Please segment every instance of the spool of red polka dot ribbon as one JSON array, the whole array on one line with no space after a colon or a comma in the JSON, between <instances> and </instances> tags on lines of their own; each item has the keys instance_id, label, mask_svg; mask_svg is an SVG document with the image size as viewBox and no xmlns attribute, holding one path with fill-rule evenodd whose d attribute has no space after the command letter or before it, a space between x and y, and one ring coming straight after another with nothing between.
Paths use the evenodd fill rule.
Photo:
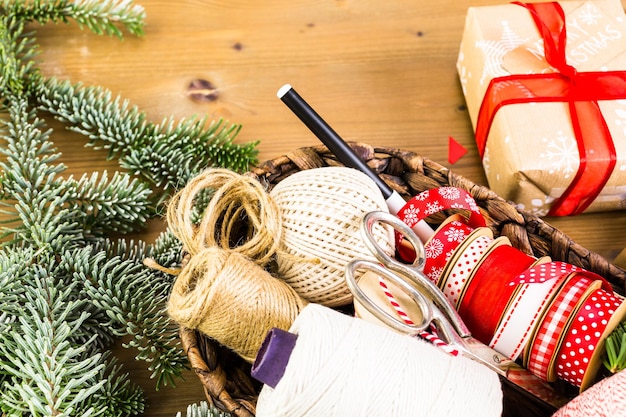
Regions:
<instances>
[{"instance_id":1,"label":"spool of red polka dot ribbon","mask_svg":"<svg viewBox=\"0 0 626 417\"><path fill-rule=\"evenodd\" d=\"M558 352L555 364L555 371L559 378L579 387L581 391L588 387L593 381L601 364L604 342L606 338L625 317L626 305L621 298L603 288L599 288L592 292L581 304L575 316L566 330L566 335Z\"/></svg>"}]
</instances>

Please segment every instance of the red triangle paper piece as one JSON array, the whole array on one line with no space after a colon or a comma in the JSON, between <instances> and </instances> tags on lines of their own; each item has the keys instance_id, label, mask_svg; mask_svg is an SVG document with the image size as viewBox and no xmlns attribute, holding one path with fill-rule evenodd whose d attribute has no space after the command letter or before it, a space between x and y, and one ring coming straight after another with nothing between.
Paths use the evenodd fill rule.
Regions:
<instances>
[{"instance_id":1,"label":"red triangle paper piece","mask_svg":"<svg viewBox=\"0 0 626 417\"><path fill-rule=\"evenodd\" d=\"M454 139L450 136L449 139L448 160L450 164L454 164L463 156L467 153L467 149L465 148Z\"/></svg>"}]
</instances>

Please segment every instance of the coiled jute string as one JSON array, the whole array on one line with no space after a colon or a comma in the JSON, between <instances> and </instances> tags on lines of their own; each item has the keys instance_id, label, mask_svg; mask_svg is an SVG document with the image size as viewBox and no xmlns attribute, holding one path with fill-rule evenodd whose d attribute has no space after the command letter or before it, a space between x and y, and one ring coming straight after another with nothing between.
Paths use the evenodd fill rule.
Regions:
<instances>
[{"instance_id":1,"label":"coiled jute string","mask_svg":"<svg viewBox=\"0 0 626 417\"><path fill-rule=\"evenodd\" d=\"M189 328L197 329L233 350L249 362L253 361L268 331L274 327L288 329L297 315L307 302L297 295L294 290L285 283L273 277L266 271L240 253L216 247L207 248L193 256L178 276L172 290L168 304L168 311L171 317L179 323Z\"/></svg>"},{"instance_id":2,"label":"coiled jute string","mask_svg":"<svg viewBox=\"0 0 626 417\"><path fill-rule=\"evenodd\" d=\"M209 247L219 247L243 254L261 266L265 266L279 248L282 235L280 213L274 201L259 182L252 177L236 173L226 169L215 168L207 170L190 180L182 190L174 195L168 206L167 221L171 230L182 243L185 250L192 256ZM213 192L199 224L194 224L193 217L197 210L195 204L203 192ZM246 229L241 233L242 224Z\"/></svg>"},{"instance_id":3,"label":"coiled jute string","mask_svg":"<svg viewBox=\"0 0 626 417\"><path fill-rule=\"evenodd\" d=\"M384 416L491 417L500 416L502 411L502 392L498 376L486 367L467 358L450 356L427 342L394 332L381 326L348 316L317 304L309 304L297 318L290 330L298 336L282 379L273 388L264 384L257 402L257 417L285 417Z\"/></svg>"},{"instance_id":4,"label":"coiled jute string","mask_svg":"<svg viewBox=\"0 0 626 417\"><path fill-rule=\"evenodd\" d=\"M277 251L280 243L280 218L275 204L260 184L252 178L223 169L209 169L192 179L185 188L175 195L168 206L167 217L168 225L188 254L188 260L181 269L172 288L167 307L169 315L182 326L198 330L236 352L247 361L252 362L267 332L274 327L287 329L301 310L307 303L287 284L271 275L265 268ZM202 213L200 223L194 223L194 217L199 214L196 205L202 193L212 193L210 201Z\"/></svg>"}]
</instances>

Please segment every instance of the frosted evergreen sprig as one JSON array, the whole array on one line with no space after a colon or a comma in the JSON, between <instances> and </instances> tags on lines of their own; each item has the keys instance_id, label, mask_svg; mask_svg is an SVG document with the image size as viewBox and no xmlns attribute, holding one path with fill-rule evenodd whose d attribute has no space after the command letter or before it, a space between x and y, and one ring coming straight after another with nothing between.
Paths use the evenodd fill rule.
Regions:
<instances>
[{"instance_id":1,"label":"frosted evergreen sprig","mask_svg":"<svg viewBox=\"0 0 626 417\"><path fill-rule=\"evenodd\" d=\"M155 378L157 388L163 385L173 385L187 364L187 360L180 346L178 335L178 327L168 318L165 302L170 286L170 278L164 278L162 273L145 267L141 261L151 253L141 251L128 253L123 240L116 245L109 244L107 249L92 253L83 252L74 254L63 260L75 268L75 276L85 282L85 292L95 305L107 314L108 320L104 325L117 336L133 336L126 346L138 349L136 359L148 362L148 368L152 373L151 377Z\"/></svg>"},{"instance_id":2,"label":"frosted evergreen sprig","mask_svg":"<svg viewBox=\"0 0 626 417\"><path fill-rule=\"evenodd\" d=\"M38 73L34 64L34 58L38 52L37 46L32 38L24 35L24 22L20 20L14 15L7 13L1 13L0 9L0 67L2 70L0 73L0 90L5 95L22 95L28 86L31 79Z\"/></svg>"},{"instance_id":3,"label":"frosted evergreen sprig","mask_svg":"<svg viewBox=\"0 0 626 417\"><path fill-rule=\"evenodd\" d=\"M7 415L21 416L27 413L34 416L53 415L65 416L88 415L99 415L107 410L106 402L100 400L106 381L96 377L107 367L97 350L95 334L85 341L77 337L89 315L84 309L86 301L75 296L79 284L65 279L62 269L46 252L21 247L18 252L6 247L0 256L3 267L9 261L21 260L19 268L13 268L11 279L18 283L14 288L14 304L10 310L14 315L0 335L0 361L3 374L1 390L0 407ZM2 269L2 274L11 269Z\"/></svg>"},{"instance_id":4,"label":"frosted evergreen sprig","mask_svg":"<svg viewBox=\"0 0 626 417\"><path fill-rule=\"evenodd\" d=\"M95 33L113 35L122 38L122 32L119 26L126 28L131 34L142 35L145 16L144 8L128 0L41 0L27 1L3 0L1 8L7 13L15 16L23 21L36 21L44 24L49 21L66 23L71 19Z\"/></svg>"},{"instance_id":5,"label":"frosted evergreen sprig","mask_svg":"<svg viewBox=\"0 0 626 417\"><path fill-rule=\"evenodd\" d=\"M109 150L109 158L117 158L122 167L147 179L158 187L165 189L178 188L206 167L211 166L227 167L237 171L243 171L256 162L256 141L237 145L234 140L240 129L239 125L225 123L221 120L209 123L206 118L189 118L176 122L170 117L157 124L148 121L146 115L128 101L118 96L114 98L110 91L98 86L89 86L51 79L41 85L36 97L39 108L54 115L58 119L67 124L69 129L80 133L89 138L89 145L97 149Z\"/></svg>"}]
</instances>

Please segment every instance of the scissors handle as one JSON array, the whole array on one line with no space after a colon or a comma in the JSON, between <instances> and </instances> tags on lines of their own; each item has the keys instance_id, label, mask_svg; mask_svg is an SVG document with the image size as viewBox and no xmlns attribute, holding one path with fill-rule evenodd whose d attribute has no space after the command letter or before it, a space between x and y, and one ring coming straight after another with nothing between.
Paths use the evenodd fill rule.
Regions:
<instances>
[{"instance_id":1,"label":"scissors handle","mask_svg":"<svg viewBox=\"0 0 626 417\"><path fill-rule=\"evenodd\" d=\"M365 309L386 325L397 331L415 336L428 328L433 318L433 313L432 304L425 298L423 294L405 280L380 264L372 261L359 259L351 261L346 267L346 284L357 302L361 304ZM419 309L422 317L420 322L412 324L407 323L390 314L382 308L375 302L371 300L358 284L355 275L356 270L367 270L372 271L390 281L397 286L410 297Z\"/></svg>"},{"instance_id":2,"label":"scissors handle","mask_svg":"<svg viewBox=\"0 0 626 417\"><path fill-rule=\"evenodd\" d=\"M387 212L381 211L371 211L364 216L360 229L365 243L368 248L384 266L407 278L439 308L461 338L470 336L471 334L456 310L451 304L440 289L429 279L423 274L423 265L425 261L425 254L424 245L412 229L397 217ZM391 226L395 231L400 233L413 247L416 254L415 261L411 264L404 264L392 258L382 249L373 236L373 226L379 222Z\"/></svg>"}]
</instances>

